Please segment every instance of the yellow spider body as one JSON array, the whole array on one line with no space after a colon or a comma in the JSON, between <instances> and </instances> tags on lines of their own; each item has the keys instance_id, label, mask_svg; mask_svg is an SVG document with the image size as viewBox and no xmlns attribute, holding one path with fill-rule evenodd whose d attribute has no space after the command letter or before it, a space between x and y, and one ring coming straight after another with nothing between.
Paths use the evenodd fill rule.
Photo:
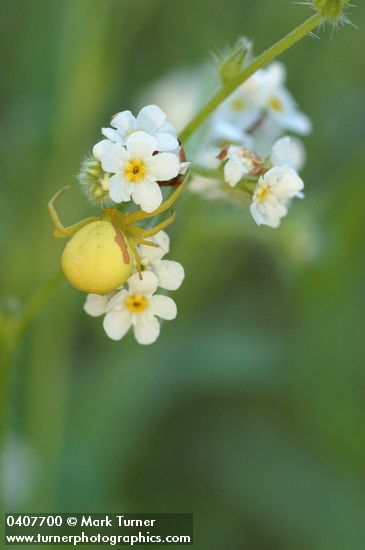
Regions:
<instances>
[{"instance_id":1,"label":"yellow spider body","mask_svg":"<svg viewBox=\"0 0 365 550\"><path fill-rule=\"evenodd\" d=\"M67 244L64 250L61 261L62 269L69 282L75 287L84 292L104 295L111 292L125 283L132 271L133 265L132 254L128 239L118 227L109 221L99 220L90 223L78 231Z\"/></svg>"},{"instance_id":2,"label":"yellow spider body","mask_svg":"<svg viewBox=\"0 0 365 550\"><path fill-rule=\"evenodd\" d=\"M73 286L85 292L103 295L116 290L126 282L134 267L139 273L142 269L137 245L156 246L153 242L146 240L164 229L174 221L175 213L171 214L168 218L147 230L134 224L147 219L152 218L168 210L174 203L180 195L186 183L186 178L156 210L149 213L139 210L122 214L117 208L105 208L100 217L90 217L68 227L63 226L55 208L55 203L58 199L69 187L65 187L58 191L48 204L49 213L55 229L54 236L58 238L71 237L64 250L61 262L63 271L66 277Z\"/></svg>"}]
</instances>

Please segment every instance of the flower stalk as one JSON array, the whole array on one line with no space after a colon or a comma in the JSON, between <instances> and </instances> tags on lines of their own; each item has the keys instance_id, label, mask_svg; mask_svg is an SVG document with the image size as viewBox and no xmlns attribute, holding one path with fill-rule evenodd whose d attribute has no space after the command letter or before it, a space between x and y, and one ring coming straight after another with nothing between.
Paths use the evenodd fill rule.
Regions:
<instances>
[{"instance_id":1,"label":"flower stalk","mask_svg":"<svg viewBox=\"0 0 365 550\"><path fill-rule=\"evenodd\" d=\"M280 40L257 57L233 79L225 84L197 114L180 134L180 140L184 145L196 131L224 100L226 99L243 83L258 70L276 58L312 31L321 23L322 16L318 13L309 18Z\"/></svg>"}]
</instances>

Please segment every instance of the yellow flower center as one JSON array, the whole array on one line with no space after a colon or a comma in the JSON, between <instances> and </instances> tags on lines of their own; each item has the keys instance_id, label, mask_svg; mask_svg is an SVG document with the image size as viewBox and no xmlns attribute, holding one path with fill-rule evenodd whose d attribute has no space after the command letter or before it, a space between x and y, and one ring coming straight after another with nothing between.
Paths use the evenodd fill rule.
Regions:
<instances>
[{"instance_id":1,"label":"yellow flower center","mask_svg":"<svg viewBox=\"0 0 365 550\"><path fill-rule=\"evenodd\" d=\"M269 186L266 184L262 184L264 185L261 185L257 192L256 196L258 201L260 202L264 202L267 197L268 193L269 195L270 190Z\"/></svg>"},{"instance_id":2,"label":"yellow flower center","mask_svg":"<svg viewBox=\"0 0 365 550\"><path fill-rule=\"evenodd\" d=\"M127 297L125 302L129 310L133 313L140 313L144 311L148 306L149 305L149 301L143 295L139 294L135 294Z\"/></svg>"},{"instance_id":3,"label":"yellow flower center","mask_svg":"<svg viewBox=\"0 0 365 550\"><path fill-rule=\"evenodd\" d=\"M242 111L246 108L247 104L245 100L242 98L237 98L231 101L231 109L236 112L238 112Z\"/></svg>"},{"instance_id":4,"label":"yellow flower center","mask_svg":"<svg viewBox=\"0 0 365 550\"><path fill-rule=\"evenodd\" d=\"M283 110L283 105L279 98L278 98L275 96L271 96L268 103L270 108L275 111L277 111L279 112Z\"/></svg>"},{"instance_id":5,"label":"yellow flower center","mask_svg":"<svg viewBox=\"0 0 365 550\"><path fill-rule=\"evenodd\" d=\"M141 159L133 159L125 164L124 170L125 178L131 182L136 183L140 181L145 176L146 170L146 166Z\"/></svg>"}]
</instances>

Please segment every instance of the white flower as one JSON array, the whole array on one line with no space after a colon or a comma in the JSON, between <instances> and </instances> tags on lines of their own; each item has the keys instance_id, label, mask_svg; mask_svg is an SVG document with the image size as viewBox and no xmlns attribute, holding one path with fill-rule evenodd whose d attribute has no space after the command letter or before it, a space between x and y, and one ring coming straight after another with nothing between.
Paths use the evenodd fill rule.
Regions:
<instances>
[{"instance_id":1,"label":"white flower","mask_svg":"<svg viewBox=\"0 0 365 550\"><path fill-rule=\"evenodd\" d=\"M157 105L147 105L141 109L136 117L128 110L119 113L114 116L111 121L112 128L103 128L102 132L105 137L114 142L126 145L128 138L138 131L144 131L156 139L156 151L173 151L177 149L179 145L176 135L176 130L170 123L166 121L166 115Z\"/></svg>"},{"instance_id":2,"label":"white flower","mask_svg":"<svg viewBox=\"0 0 365 550\"><path fill-rule=\"evenodd\" d=\"M291 131L303 135L310 133L312 126L309 117L298 110L294 99L285 86L286 71L284 65L278 61L270 64L267 68L256 73L260 82L260 93L261 91L260 105L276 123L281 129Z\"/></svg>"},{"instance_id":3,"label":"white flower","mask_svg":"<svg viewBox=\"0 0 365 550\"><path fill-rule=\"evenodd\" d=\"M133 327L134 335L138 343L145 345L152 344L157 340L160 330L160 324L157 317L167 320L171 320L175 318L177 313L175 302L169 297L161 295L154 295L158 285L158 280L155 274L149 271L146 271L141 274L142 279L140 279L140 274L136 273L131 276L128 281L129 287L128 291L124 288L114 295L108 303L106 307L106 313L103 324L106 333L112 340L120 340L127 333L131 326Z\"/></svg>"},{"instance_id":4,"label":"white flower","mask_svg":"<svg viewBox=\"0 0 365 550\"><path fill-rule=\"evenodd\" d=\"M211 121L209 139L215 144L222 146L230 143L244 146L264 156L269 154L273 142L281 136L284 131L289 131L304 135L311 131L311 121L304 113L300 112L293 97L285 86L285 80L286 74L284 65L279 62L274 62L264 69L260 69L239 87L217 110Z\"/></svg>"},{"instance_id":5,"label":"white flower","mask_svg":"<svg viewBox=\"0 0 365 550\"><path fill-rule=\"evenodd\" d=\"M181 285L185 275L183 267L179 262L163 259L162 259L169 251L169 236L163 231L159 231L151 240L159 247L151 247L144 245L139 245L139 251L143 270L151 271L157 276L158 282L158 286L164 289L172 291L178 289Z\"/></svg>"},{"instance_id":6,"label":"white flower","mask_svg":"<svg viewBox=\"0 0 365 550\"><path fill-rule=\"evenodd\" d=\"M246 148L235 146L229 146L227 152L226 160L224 167L224 181L228 183L232 188L246 175L251 172L255 165L255 157Z\"/></svg>"},{"instance_id":7,"label":"white flower","mask_svg":"<svg viewBox=\"0 0 365 550\"><path fill-rule=\"evenodd\" d=\"M272 168L259 178L250 209L255 222L259 225L263 224L275 228L279 226L282 218L286 215L290 201L293 197L303 197L301 191L304 186L303 181L294 170L287 166L281 166Z\"/></svg>"},{"instance_id":8,"label":"white flower","mask_svg":"<svg viewBox=\"0 0 365 550\"><path fill-rule=\"evenodd\" d=\"M270 159L274 167L277 166L287 165L297 172L303 168L306 156L304 147L302 143L299 139L287 136L286 136L276 141L272 147Z\"/></svg>"},{"instance_id":9,"label":"white flower","mask_svg":"<svg viewBox=\"0 0 365 550\"><path fill-rule=\"evenodd\" d=\"M180 164L178 157L172 153L159 153L155 154L157 145L156 139L145 132L134 132L127 140L125 147L119 143L113 143L108 140L103 140L94 146L93 154L101 163L103 170L114 175L109 178L109 193L112 200L117 203L129 201L131 199L146 212L151 212L160 206L163 199L161 189L157 182L170 180L179 174Z\"/></svg>"}]
</instances>

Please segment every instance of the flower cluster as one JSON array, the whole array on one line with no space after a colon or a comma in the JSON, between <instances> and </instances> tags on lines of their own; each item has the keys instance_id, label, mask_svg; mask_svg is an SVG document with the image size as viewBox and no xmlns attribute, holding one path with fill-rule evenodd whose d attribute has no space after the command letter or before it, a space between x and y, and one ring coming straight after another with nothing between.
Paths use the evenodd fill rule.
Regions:
<instances>
[{"instance_id":1,"label":"flower cluster","mask_svg":"<svg viewBox=\"0 0 365 550\"><path fill-rule=\"evenodd\" d=\"M143 245L139 247L142 269L141 273L135 272L130 276L126 284L112 293L103 296L95 294L88 294L84 307L85 311L93 317L104 315L103 327L106 333L112 340L121 340L132 326L134 335L139 344L146 345L154 343L160 334L160 323L158 319L171 320L175 318L177 313L176 305L173 299L165 295L155 294L158 287L169 291L178 289L184 278L184 269L180 263L162 258L169 252L169 238L165 232L161 231L152 240L154 247Z\"/></svg>"},{"instance_id":2,"label":"flower cluster","mask_svg":"<svg viewBox=\"0 0 365 550\"><path fill-rule=\"evenodd\" d=\"M159 336L161 320L173 320L177 313L176 304L168 295L155 293L159 288L166 292L177 290L185 277L181 263L165 259L170 245L168 236L163 230L175 220L174 211L156 225L146 225L143 221L168 212L180 195L192 174L186 174L189 166L173 125L168 121L165 113L156 105L147 105L141 109L136 117L128 109L112 117L110 127L102 129L103 139L94 145L91 155L82 164L79 180L89 199L103 209L100 216L87 218L67 228L63 226L53 204L65 189L60 190L48 204L57 237L72 237L64 249L61 261L63 272L72 285L87 293L84 310L93 317L104 316L103 324L106 334L113 340L121 340L132 326L136 341L143 345L152 344ZM300 139L284 133L304 135L311 131L310 119L299 110L292 96L285 86L285 70L281 63L273 63L266 68L258 71L238 88L217 110L212 118L205 137L195 144L195 160L191 170L194 175L189 187L210 199L227 199L240 205L248 207L255 223L276 228L287 213L292 199L303 196L304 183L298 173L304 165L305 151ZM244 66L251 51L251 44L243 38L222 60L223 65L218 73L223 83L229 82ZM170 185L173 191L164 195L161 189Z\"/></svg>"},{"instance_id":3,"label":"flower cluster","mask_svg":"<svg viewBox=\"0 0 365 550\"><path fill-rule=\"evenodd\" d=\"M291 132L301 135L307 135L311 130L311 120L299 110L293 97L285 86L286 73L284 65L279 62L274 62L266 68L258 71L241 85L217 110L212 119L210 133L210 138L212 142L219 146L229 143L236 143L247 147L262 155L266 155L269 151L273 142L284 133Z\"/></svg>"},{"instance_id":4,"label":"flower cluster","mask_svg":"<svg viewBox=\"0 0 365 550\"><path fill-rule=\"evenodd\" d=\"M247 176L253 178L254 182L253 194L250 209L253 218L258 225L264 224L274 228L279 226L281 220L287 213L290 200L294 197L302 197L303 182L296 171L303 163L303 152L299 142L294 141L287 136L276 141L273 146L270 158L265 161L245 148L236 146L229 146L226 152L227 160L224 165L224 180L229 186L234 187Z\"/></svg>"},{"instance_id":5,"label":"flower cluster","mask_svg":"<svg viewBox=\"0 0 365 550\"><path fill-rule=\"evenodd\" d=\"M136 117L129 111L123 111L114 116L111 121L112 128L103 128L102 133L106 138L96 144L93 149L93 157L84 162L79 178L82 185L91 199L95 202L108 199L113 203L123 203L131 201L140 206L143 211L150 213L157 209L164 199L161 190L161 184L173 180L186 171L187 163L181 161L182 155L175 128L167 121L165 113L156 105L149 105L142 108Z\"/></svg>"},{"instance_id":6,"label":"flower cluster","mask_svg":"<svg viewBox=\"0 0 365 550\"><path fill-rule=\"evenodd\" d=\"M266 68L258 71L238 88L217 110L208 129L207 140L197 159L203 170L192 182L191 189L211 199L227 199L250 207L251 214L256 223L276 228L287 213L292 197L302 197L303 182L297 173L302 169L305 159L305 151L302 142L296 137L283 135L287 132L305 135L311 131L311 123L309 118L299 110L294 99L285 86L285 68L280 62L274 62Z\"/></svg>"}]
</instances>

